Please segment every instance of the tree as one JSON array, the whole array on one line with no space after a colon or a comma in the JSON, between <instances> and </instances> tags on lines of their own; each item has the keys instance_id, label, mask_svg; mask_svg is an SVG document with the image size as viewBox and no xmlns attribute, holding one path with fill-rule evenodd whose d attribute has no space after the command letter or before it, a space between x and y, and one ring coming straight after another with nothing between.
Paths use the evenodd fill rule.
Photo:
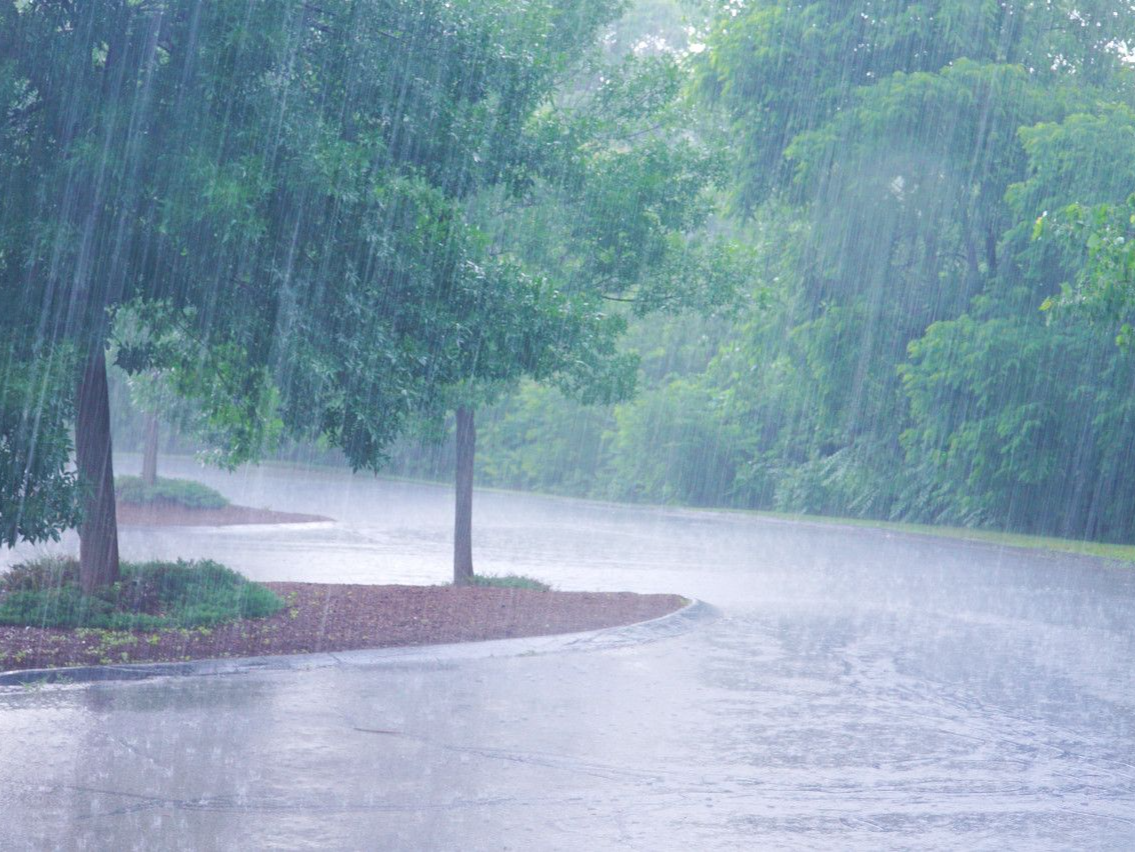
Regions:
<instances>
[{"instance_id":1,"label":"tree","mask_svg":"<svg viewBox=\"0 0 1135 852\"><path fill-rule=\"evenodd\" d=\"M116 578L109 432L95 422L105 413L105 346L113 307L125 304L164 305L158 316L196 344L171 353L141 345L118 359L130 371L177 367L179 391L194 398L207 420L229 430L233 459L251 457L263 436L265 399L276 398L283 426L296 435L323 434L358 467L375 467L411 412L427 409L446 386L465 379L492 380L502 367L477 357L488 337L509 342L514 335L467 323L468 316L502 316L512 324L531 279L490 257L462 216L461 200L480 187L519 179L521 124L557 69L612 11L608 2L533 3L521 10L496 0L464 3L332 0L316 5L279 0L264 3L118 0L77 6L63 0L33 0L0 8L0 94L4 98L0 134L0 294L14 309L0 348L5 382L4 489L6 541L55 535L84 511L82 583L87 590ZM67 422L75 422L80 447L78 478L66 474ZM78 381L57 407L39 401Z\"/></svg>"},{"instance_id":2,"label":"tree","mask_svg":"<svg viewBox=\"0 0 1135 852\"><path fill-rule=\"evenodd\" d=\"M1135 319L1135 194L1122 203L1111 201L1088 206L1075 201L1052 218L1058 220L1047 228L1044 213L1038 220L1036 235L1039 239L1046 233L1077 248L1086 254L1070 282L1064 283L1059 297L1050 297L1041 305L1046 311L1055 308L1118 326L1114 340L1122 347L1130 346L1132 338L1132 324Z\"/></svg>"},{"instance_id":3,"label":"tree","mask_svg":"<svg viewBox=\"0 0 1135 852\"><path fill-rule=\"evenodd\" d=\"M734 226L757 256L751 270L758 287L733 315L699 331L695 345L662 319L638 323L631 333L643 342L646 393L586 419L585 441L554 421L578 416L570 405L529 385L488 422L484 474L495 484L529 484L601 497L722 504L882 518L972 524L1130 540L1132 439L1130 353L1125 342L1130 312L1130 219L1132 71L1123 54L1133 26L1127 3L755 3L724 6L706 40L699 88L729 123L739 159L732 183L736 209L748 215ZM520 442L531 431L556 445L549 471ZM579 444L600 455L582 482L567 475Z\"/></svg>"},{"instance_id":4,"label":"tree","mask_svg":"<svg viewBox=\"0 0 1135 852\"><path fill-rule=\"evenodd\" d=\"M961 317L933 325L911 347L909 363L902 368L904 386L911 403L911 425L902 439L923 483L925 511L947 520L966 520L1039 532L1128 541L1135 533L1132 517L1135 496L1130 477L1135 416L1130 391L1135 380L1135 362L1122 342L1131 319L1126 245L1131 213L1123 201L1135 181L1135 114L1129 106L1100 104L1095 110L1021 129L1020 136L1029 162L1025 178L1012 186L1005 199L1015 222L1000 241L1004 261L999 275Z\"/></svg>"},{"instance_id":5,"label":"tree","mask_svg":"<svg viewBox=\"0 0 1135 852\"><path fill-rule=\"evenodd\" d=\"M1022 130L1022 138L1030 158L1030 177L1013 188L1011 200L1019 209L1022 217L1035 213L1036 220L1022 221L1015 236L1050 276L1059 278L1060 294L1053 293L1053 280L1046 281L1043 307L1061 321L1094 323L1110 330L1119 345L1129 346L1132 324L1135 320L1135 256L1131 245L1135 230L1135 195L1130 195L1135 179L1129 158L1135 154L1135 103L1100 103L1091 111L1073 113L1060 123L1046 123Z\"/></svg>"},{"instance_id":6,"label":"tree","mask_svg":"<svg viewBox=\"0 0 1135 852\"><path fill-rule=\"evenodd\" d=\"M707 237L703 231L714 210L713 194L723 173L721 157L707 143L681 131L692 126L679 98L686 69L678 58L666 54L645 60L632 58L604 70L600 82L589 90L562 94L532 116L528 185L520 192L483 194L472 207L471 218L484 226L494 255L512 258L544 283L550 309L544 322L528 320L524 358L502 345L490 346L480 358L504 356L501 369L490 382L474 379L462 385L452 404L456 414L456 481L454 583L467 584L474 576L471 540L476 407L495 401L522 378L551 383L584 402L611 402L627 398L634 389L636 359L617 350L627 315L719 304L731 297L743 272L732 243Z\"/></svg>"},{"instance_id":7,"label":"tree","mask_svg":"<svg viewBox=\"0 0 1135 852\"><path fill-rule=\"evenodd\" d=\"M758 0L738 6L726 5L717 16L709 35L699 83L703 95L724 109L739 142L737 200L741 210L751 210L769 196L792 185L795 177L794 157L784 155L799 136L820 130L857 103L862 94L897 75L941 74L963 57L975 64L1019 68L1041 87L1114 85L1116 68L1123 60L1116 46L1130 41L1133 25L1125 0L1032 3L1027 0L888 0L870 3L829 0L790 3L779 0ZM933 103L924 129L947 127L933 122Z\"/></svg>"},{"instance_id":8,"label":"tree","mask_svg":"<svg viewBox=\"0 0 1135 852\"><path fill-rule=\"evenodd\" d=\"M801 238L779 328L759 327L764 338L748 347L755 357L771 357L770 373L791 376L777 393L785 402L771 410L755 392L750 397L754 457L771 478L772 501L779 507L897 517L917 512L918 500L932 489L913 472L903 435L912 412L897 366L906 359L908 347L936 323L956 319L989 289L1015 273L1007 238L1020 221L1006 194L1031 168L1021 128L1061 120L1097 99L1130 99L1133 75L1119 48L1135 34L1126 2L1088 4L993 2L784 3L767 0L725 10L709 34L699 88L743 141L736 176L736 209L759 217L786 207L794 212Z\"/></svg>"},{"instance_id":9,"label":"tree","mask_svg":"<svg viewBox=\"0 0 1135 852\"><path fill-rule=\"evenodd\" d=\"M207 448L200 455L212 463L230 470L262 449L271 449L276 443L283 427L278 414L279 396L274 386L264 383L255 400L235 399L222 405L217 399L226 389L214 379L227 372L207 350L207 345L193 333L192 309L175 310L167 301L133 302L115 306L107 353L116 364L128 371L123 374L132 404L143 414L143 481L152 486L156 482L159 427L162 420ZM193 402L204 395L212 395L213 401L205 406Z\"/></svg>"}]
</instances>

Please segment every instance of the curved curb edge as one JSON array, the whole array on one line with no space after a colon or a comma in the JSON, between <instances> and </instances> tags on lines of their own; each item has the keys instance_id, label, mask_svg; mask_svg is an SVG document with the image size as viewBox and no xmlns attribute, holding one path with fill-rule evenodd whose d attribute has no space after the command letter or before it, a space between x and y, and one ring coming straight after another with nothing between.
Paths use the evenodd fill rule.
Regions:
<instances>
[{"instance_id":1,"label":"curved curb edge","mask_svg":"<svg viewBox=\"0 0 1135 852\"><path fill-rule=\"evenodd\" d=\"M460 662L493 658L532 656L571 651L601 651L633 646L683 635L700 624L714 621L721 615L715 606L692 599L687 605L675 611L648 621L584 632L449 644L407 646L305 654L196 660L183 662L147 663L20 670L0 673L0 688L15 686L64 685L108 681L141 680L159 677L207 676L267 671L293 671L333 667L352 668L448 668Z\"/></svg>"}]
</instances>

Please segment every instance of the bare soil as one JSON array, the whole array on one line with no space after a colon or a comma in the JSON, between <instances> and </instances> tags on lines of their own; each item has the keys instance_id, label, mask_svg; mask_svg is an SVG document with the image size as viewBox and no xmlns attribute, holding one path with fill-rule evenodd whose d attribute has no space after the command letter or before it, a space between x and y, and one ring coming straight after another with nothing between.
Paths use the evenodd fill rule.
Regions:
<instances>
[{"instance_id":1,"label":"bare soil","mask_svg":"<svg viewBox=\"0 0 1135 852\"><path fill-rule=\"evenodd\" d=\"M37 668L325 652L384 647L461 642L574 632L624 625L659 617L682 607L687 602L677 595L641 595L630 593L551 592L485 587L413 586L378 586L280 582L264 584L287 600L285 608L271 618L236 622L207 629L170 629L154 632L80 630L0 626L0 671Z\"/></svg>"}]
</instances>

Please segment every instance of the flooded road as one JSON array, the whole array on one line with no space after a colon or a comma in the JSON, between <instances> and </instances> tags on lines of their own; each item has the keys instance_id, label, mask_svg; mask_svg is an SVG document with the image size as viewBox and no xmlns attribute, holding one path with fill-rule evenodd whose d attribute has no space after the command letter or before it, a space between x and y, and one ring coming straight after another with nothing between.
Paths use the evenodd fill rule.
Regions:
<instances>
[{"instance_id":1,"label":"flooded road","mask_svg":"<svg viewBox=\"0 0 1135 852\"><path fill-rule=\"evenodd\" d=\"M528 573L562 588L675 592L708 601L723 611L721 619L685 636L616 650L375 668L355 667L0 691L0 848L185 849L279 848L492 850L913 849L1135 849L1135 572L1088 559L721 513L633 508L503 493L479 493L475 507L475 552L479 573ZM336 523L283 527L126 530L121 544L125 558L210 556L262 580L442 583L448 572L452 501L449 489L332 472L266 467L236 473L195 472L237 503L332 516ZM163 473L189 472L188 463L169 461Z\"/></svg>"}]
</instances>

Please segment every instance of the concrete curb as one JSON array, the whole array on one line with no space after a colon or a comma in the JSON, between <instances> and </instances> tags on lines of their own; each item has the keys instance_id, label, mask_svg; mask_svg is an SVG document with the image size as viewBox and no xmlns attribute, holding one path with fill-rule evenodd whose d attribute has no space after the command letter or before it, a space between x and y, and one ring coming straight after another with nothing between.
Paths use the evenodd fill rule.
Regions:
<instances>
[{"instance_id":1,"label":"concrete curb","mask_svg":"<svg viewBox=\"0 0 1135 852\"><path fill-rule=\"evenodd\" d=\"M150 663L23 670L0 672L0 687L147 679L156 677L220 675L267 671L297 671L331 667L374 668L431 668L450 667L464 661L568 652L609 650L648 643L685 634L701 624L715 620L720 614L716 607L694 599L683 608L658 618L629 625L577 633L437 645L409 646L307 654L202 660L170 663Z\"/></svg>"}]
</instances>

